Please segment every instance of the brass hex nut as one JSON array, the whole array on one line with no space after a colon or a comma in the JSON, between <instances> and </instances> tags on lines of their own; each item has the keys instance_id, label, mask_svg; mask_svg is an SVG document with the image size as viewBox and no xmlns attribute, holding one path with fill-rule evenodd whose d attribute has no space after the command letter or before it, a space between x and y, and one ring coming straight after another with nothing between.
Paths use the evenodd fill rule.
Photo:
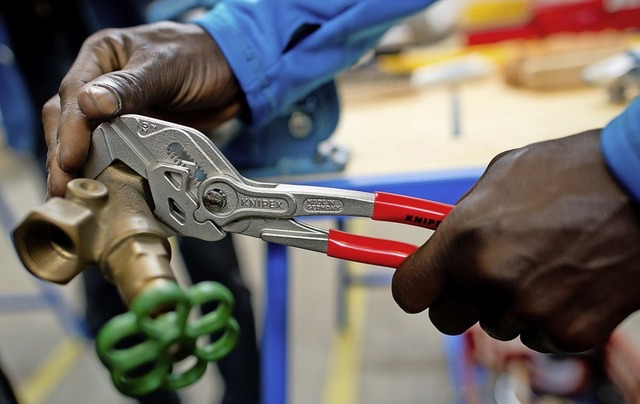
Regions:
<instances>
[{"instance_id":1,"label":"brass hex nut","mask_svg":"<svg viewBox=\"0 0 640 404\"><path fill-rule=\"evenodd\" d=\"M19 257L26 268L36 276L44 280L60 284L66 284L83 270L89 262L94 261L93 243L96 224L94 212L90 209L77 203L60 198L52 198L42 205L32 210L13 232L13 241Z\"/></svg>"}]
</instances>

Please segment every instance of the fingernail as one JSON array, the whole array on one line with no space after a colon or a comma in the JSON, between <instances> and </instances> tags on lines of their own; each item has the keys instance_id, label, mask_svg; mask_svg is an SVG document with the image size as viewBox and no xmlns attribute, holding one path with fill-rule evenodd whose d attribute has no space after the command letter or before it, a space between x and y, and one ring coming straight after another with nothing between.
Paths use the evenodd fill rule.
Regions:
<instances>
[{"instance_id":1,"label":"fingernail","mask_svg":"<svg viewBox=\"0 0 640 404\"><path fill-rule=\"evenodd\" d=\"M98 85L94 85L88 88L88 92L96 108L106 115L111 115L115 114L119 111L121 107L121 103L119 98L114 91L107 87L102 86Z\"/></svg>"},{"instance_id":2,"label":"fingernail","mask_svg":"<svg viewBox=\"0 0 640 404\"><path fill-rule=\"evenodd\" d=\"M50 199L52 194L52 190L51 177L49 172L47 170L47 184L45 197L45 201L49 200Z\"/></svg>"}]
</instances>

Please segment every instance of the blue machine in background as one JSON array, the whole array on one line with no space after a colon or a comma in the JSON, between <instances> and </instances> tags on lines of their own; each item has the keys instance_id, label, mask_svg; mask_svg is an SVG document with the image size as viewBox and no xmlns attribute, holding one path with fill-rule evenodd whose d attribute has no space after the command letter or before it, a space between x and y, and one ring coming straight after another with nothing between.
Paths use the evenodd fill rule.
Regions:
<instances>
[{"instance_id":1,"label":"blue machine in background","mask_svg":"<svg viewBox=\"0 0 640 404\"><path fill-rule=\"evenodd\" d=\"M222 153L245 175L251 178L295 174L319 173L340 171L345 168L348 158L348 151L333 144L328 140L335 130L339 116L338 95L333 81L322 86L292 106L287 111L259 130L254 130L236 122L234 132L227 143L222 146Z\"/></svg>"}]
</instances>

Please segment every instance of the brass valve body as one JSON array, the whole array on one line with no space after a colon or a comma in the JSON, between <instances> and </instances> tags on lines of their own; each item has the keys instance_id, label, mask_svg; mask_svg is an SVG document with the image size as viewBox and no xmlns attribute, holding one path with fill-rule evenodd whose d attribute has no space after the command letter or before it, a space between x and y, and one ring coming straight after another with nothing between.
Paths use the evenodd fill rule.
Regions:
<instances>
[{"instance_id":1,"label":"brass valve body","mask_svg":"<svg viewBox=\"0 0 640 404\"><path fill-rule=\"evenodd\" d=\"M38 278L60 284L66 284L92 263L98 264L104 276L117 286L123 300L127 305L143 290L158 282L176 282L170 266L171 250L166 231L156 220L149 207L142 178L123 165L116 164L105 169L96 179L78 178L69 182L65 198L54 197L30 212L13 232L13 241L19 257L26 268Z\"/></svg>"}]
</instances>

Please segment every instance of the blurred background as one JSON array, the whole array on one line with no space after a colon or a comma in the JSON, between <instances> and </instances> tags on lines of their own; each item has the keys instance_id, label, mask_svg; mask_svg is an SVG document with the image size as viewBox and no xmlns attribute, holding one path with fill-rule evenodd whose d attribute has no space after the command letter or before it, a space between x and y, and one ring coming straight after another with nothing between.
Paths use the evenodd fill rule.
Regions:
<instances>
[{"instance_id":1,"label":"blurred background","mask_svg":"<svg viewBox=\"0 0 640 404\"><path fill-rule=\"evenodd\" d=\"M357 65L339 75L331 86L301 101L263 133L252 133L234 124L211 136L226 139L220 145L248 178L301 183L331 179L373 184L393 182L411 187L436 178L444 183L480 174L492 157L504 150L604 126L638 94L640 3L630 0L442 0L427 10L397 24ZM429 322L426 314L408 315L395 306L389 290L391 273L387 269L342 262L315 253L297 250L289 254L288 315L287 401L293 404L465 403L640 403L640 319L629 317L603 350L578 357L546 356L529 351L516 342L497 343L475 328L460 337L444 337ZM25 52L13 11L3 5L0 23L0 189L0 248L3 264L0 273L0 363L21 404L135 403L117 391L96 355L86 321L86 289L81 276L62 286L39 281L22 266L13 248L11 232L30 211L44 202L43 152L38 132L41 101L30 88L30 74L20 55ZM262 241L233 236L240 270L251 295L258 345L265 318L265 245ZM216 367L211 365L206 376L180 393L183 403L218 403L224 391L224 381ZM355 219L345 222L350 231L422 244L430 233ZM65 71L81 33L65 45L65 57L52 64L35 47L26 47L43 71ZM52 11L56 1L24 2L53 24L54 31L73 25ZM172 240L174 269L183 285L192 283L176 241ZM180 3L157 1L136 6L148 16ZM184 1L190 6L167 14L171 17L207 5ZM56 90L41 88L47 98ZM329 219L320 226L337 225Z\"/></svg>"}]
</instances>

